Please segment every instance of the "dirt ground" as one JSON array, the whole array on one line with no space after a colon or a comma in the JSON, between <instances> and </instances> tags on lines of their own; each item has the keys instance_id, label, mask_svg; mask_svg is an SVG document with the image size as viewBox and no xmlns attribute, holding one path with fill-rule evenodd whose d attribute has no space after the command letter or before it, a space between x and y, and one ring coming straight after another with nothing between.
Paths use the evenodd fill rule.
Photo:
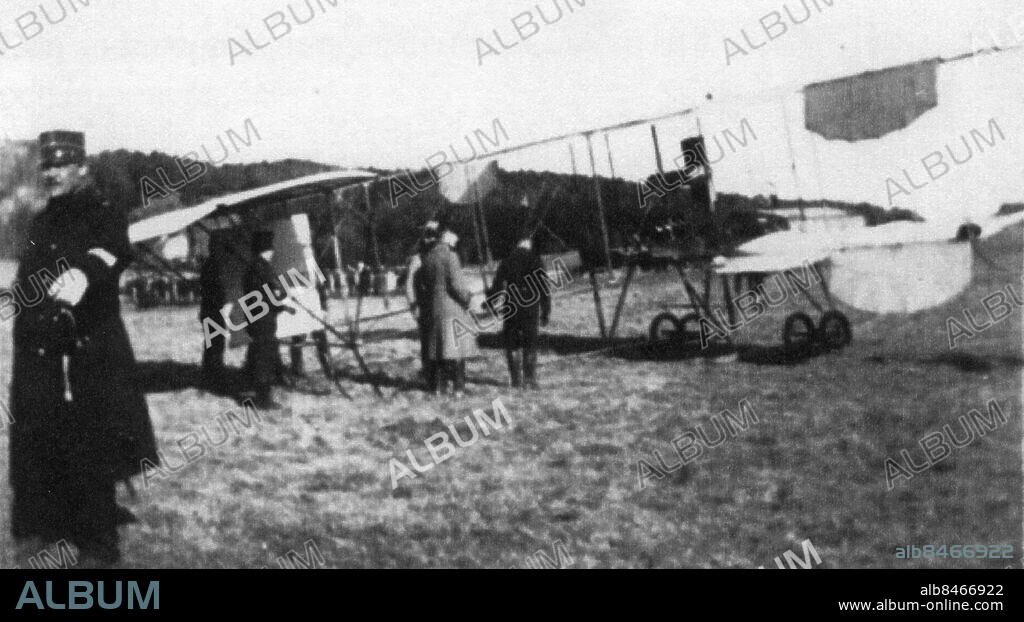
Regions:
<instances>
[{"instance_id":1,"label":"dirt ground","mask_svg":"<svg viewBox=\"0 0 1024 622\"><path fill-rule=\"evenodd\" d=\"M642 345L649 320L663 309L678 311L684 292L678 277L666 272L642 274L627 301L617 349L607 351L597 332L592 297L582 277L557 294L540 357L540 392L512 392L494 328L480 338L483 356L469 364L471 394L461 399L433 399L418 388L415 326L407 313L364 324L364 353L381 378L387 399L378 401L346 352L336 351L349 401L317 372L279 396L286 409L260 413L262 421L232 429L227 440L178 472L138 482L139 501L124 500L142 520L122 533L127 567L263 567L312 540L329 567L509 567L562 543L573 567L774 567L773 559L809 539L826 567L1001 567L1020 563L1022 529L1021 310L950 351L945 320L966 308L983 318L982 298L1008 285L1022 290L1021 230L1017 228L983 243L984 251L1009 272L978 262L970 289L944 306L908 317L878 317L849 311L855 342L843 351L794 360L779 351L782 319L797 306L775 310L738 332L739 357L719 358ZM202 335L194 307L139 311L124 309L160 445L174 467L183 463L176 441L205 431L216 441L227 410L243 413L234 400L196 389ZM907 449L918 464L924 459L918 440L995 399L1009 421L921 473L886 486L885 460ZM500 398L512 422L392 490L388 464L411 448L420 465L432 464L423 441ZM714 417L727 408L739 416L739 402L746 399L759 420L662 479L638 477L638 461L677 463L671 440L700 426L714 439ZM896 546L930 544L1010 544L1015 560L896 559ZM0 434L0 566L13 565L7 480L7 433ZM0 385L10 382L10 321L0 336ZM239 367L243 352L231 351L228 363ZM366 313L384 312L379 300ZM610 316L612 294L604 292Z\"/></svg>"}]
</instances>

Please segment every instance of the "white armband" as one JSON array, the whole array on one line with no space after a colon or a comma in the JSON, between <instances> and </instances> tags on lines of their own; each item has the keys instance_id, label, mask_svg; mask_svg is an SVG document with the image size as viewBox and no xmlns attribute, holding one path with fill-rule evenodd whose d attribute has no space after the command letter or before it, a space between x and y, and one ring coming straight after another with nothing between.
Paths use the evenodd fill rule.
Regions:
<instances>
[{"instance_id":1,"label":"white armband","mask_svg":"<svg viewBox=\"0 0 1024 622\"><path fill-rule=\"evenodd\" d=\"M86 253L97 257L104 262L108 268L113 268L117 262L117 258L109 252L102 248L91 248Z\"/></svg>"}]
</instances>

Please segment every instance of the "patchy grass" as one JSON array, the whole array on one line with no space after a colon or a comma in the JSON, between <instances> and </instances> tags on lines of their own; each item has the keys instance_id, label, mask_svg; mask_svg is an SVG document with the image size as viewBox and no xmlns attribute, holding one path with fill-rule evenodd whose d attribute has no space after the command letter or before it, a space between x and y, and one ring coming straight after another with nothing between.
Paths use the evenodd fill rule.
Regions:
<instances>
[{"instance_id":1,"label":"patchy grass","mask_svg":"<svg viewBox=\"0 0 1024 622\"><path fill-rule=\"evenodd\" d=\"M1021 555L1021 312L949 352L945 320L966 307L978 314L983 296L1021 281L1021 233L1018 228L984 243L985 252L1013 270L1005 273L979 263L970 289L945 306L909 317L874 317L853 312L854 344L844 351L799 361L780 360L755 345L778 346L785 308L757 321L737 335L745 354L731 362L634 347L601 353L591 297L582 278L558 295L541 362L542 391L524 394L507 390L504 358L493 337L483 336L485 358L469 363L472 394L460 400L430 398L414 388L417 362L412 320L406 314L364 326L367 359L390 376L387 401L376 401L366 383L343 381L355 400L324 392L331 386L318 375L280 398L289 408L263 414L263 422L240 431L199 461L144 490L134 507L143 523L123 531L127 565L135 567L275 567L275 559L313 539L331 567L509 567L561 539L577 567L759 567L809 538L827 567L1003 567L1010 560L896 560L894 548L908 544L1012 544ZM181 461L175 441L204 427L219 440L215 419L236 404L188 386L200 357L201 333L193 309L126 310L126 319L149 391L148 400L161 447L174 465ZM884 461L906 448L920 461L919 438L994 398L1011 421L925 472L886 491ZM426 437L490 404L500 397L514 422L392 492L387 463L411 447L422 464ZM761 421L679 471L640 490L636 464L658 452L673 464L672 438L703 423L712 436L711 417L748 399ZM620 332L626 341L645 335L648 321L663 308L677 310L683 291L678 279L668 273L641 275L628 301ZM12 565L7 483L0 486L0 565ZM0 337L0 380L10 381L9 322ZM0 471L6 472L7 436L0 436ZM339 353L350 374L357 374L350 357ZM229 361L240 366L242 352L232 351ZM605 290L605 305L613 308L612 292Z\"/></svg>"}]
</instances>

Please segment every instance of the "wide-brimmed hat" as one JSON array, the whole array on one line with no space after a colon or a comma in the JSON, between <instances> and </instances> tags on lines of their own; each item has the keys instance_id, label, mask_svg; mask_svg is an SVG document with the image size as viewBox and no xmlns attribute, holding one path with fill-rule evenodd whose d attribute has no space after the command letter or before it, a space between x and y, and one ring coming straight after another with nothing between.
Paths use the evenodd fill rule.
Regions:
<instances>
[{"instance_id":1,"label":"wide-brimmed hat","mask_svg":"<svg viewBox=\"0 0 1024 622\"><path fill-rule=\"evenodd\" d=\"M274 232L267 230L260 230L253 233L251 248L252 252L258 254L266 251L273 250Z\"/></svg>"},{"instance_id":2,"label":"wide-brimmed hat","mask_svg":"<svg viewBox=\"0 0 1024 622\"><path fill-rule=\"evenodd\" d=\"M441 227L439 222L435 220L431 220L424 224L421 230L421 238L424 240L436 240L440 235Z\"/></svg>"},{"instance_id":3,"label":"wide-brimmed hat","mask_svg":"<svg viewBox=\"0 0 1024 622\"><path fill-rule=\"evenodd\" d=\"M445 229L441 236L441 241L449 246L454 248L458 243L459 238L458 234L450 229Z\"/></svg>"}]
</instances>

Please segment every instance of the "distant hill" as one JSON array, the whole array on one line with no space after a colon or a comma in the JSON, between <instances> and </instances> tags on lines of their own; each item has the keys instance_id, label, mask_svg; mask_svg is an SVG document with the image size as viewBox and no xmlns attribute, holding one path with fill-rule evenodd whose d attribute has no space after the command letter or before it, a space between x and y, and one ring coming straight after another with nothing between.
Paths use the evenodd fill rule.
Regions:
<instances>
[{"instance_id":1,"label":"distant hill","mask_svg":"<svg viewBox=\"0 0 1024 622\"><path fill-rule=\"evenodd\" d=\"M193 205L210 198L304 176L338 169L331 166L308 161L289 159L284 161L237 165L210 166L205 175L185 185L167 199L157 199L146 210L148 214L155 214L184 205ZM0 144L0 258L15 256L27 229L32 204L42 200L36 192L37 180L38 147L35 141L11 141ZM89 165L99 188L115 207L124 211L134 218L143 215L143 180L147 178L161 185L160 172L174 184L183 179L173 156L158 152L147 154L122 150L102 152L89 157Z\"/></svg>"},{"instance_id":2,"label":"distant hill","mask_svg":"<svg viewBox=\"0 0 1024 622\"><path fill-rule=\"evenodd\" d=\"M481 199L493 258L503 258L515 245L519 233L542 217L541 244L548 251L579 249L587 261L600 262L601 238L593 180L589 176L530 171L506 171L498 168L496 188ZM113 204L134 219L198 203L207 199L339 168L315 162L292 159L251 164L211 166L205 175L185 185L166 199L159 199L143 209L143 178L159 182L159 170L174 183L182 179L174 158L168 154L118 150L90 156L89 162L98 186ZM340 233L344 261L403 265L423 223L431 217L441 217L460 234L465 260L476 261L479 256L473 206L451 205L434 186L411 197L403 196L392 210L388 182L379 182L371 187L373 205L378 206L372 222L356 217L344 219ZM641 209L637 185L627 180L602 178L601 188L611 247L627 246L635 234L645 235L669 219L683 219L690 229L705 235L710 226L688 191L680 189L652 199ZM30 206L41 199L35 194L37 151L35 141L0 142L0 258L14 258L27 230ZM825 206L862 215L869 226L897 220L920 220L912 211L884 209L876 205L825 200L817 201L776 200L774 208ZM736 212L771 209L774 203L767 197L720 193L715 207L722 218ZM353 189L346 199L357 212L364 210L363 191ZM412 173L420 181L430 178L426 170ZM313 223L321 235L328 231L323 223ZM1024 208L1021 204L1004 206L1004 210ZM373 170L384 176L394 172Z\"/></svg>"},{"instance_id":3,"label":"distant hill","mask_svg":"<svg viewBox=\"0 0 1024 622\"><path fill-rule=\"evenodd\" d=\"M183 177L173 156L158 152L148 154L118 150L103 152L90 158L90 165L99 188L111 202L135 216L143 209L143 178L165 187L160 180L160 171L173 185L182 182ZM173 194L181 205L193 205L215 197L251 189L261 186L337 169L331 166L303 160L288 159L280 161L249 164L227 164L219 166L209 166L206 174L186 184Z\"/></svg>"}]
</instances>

